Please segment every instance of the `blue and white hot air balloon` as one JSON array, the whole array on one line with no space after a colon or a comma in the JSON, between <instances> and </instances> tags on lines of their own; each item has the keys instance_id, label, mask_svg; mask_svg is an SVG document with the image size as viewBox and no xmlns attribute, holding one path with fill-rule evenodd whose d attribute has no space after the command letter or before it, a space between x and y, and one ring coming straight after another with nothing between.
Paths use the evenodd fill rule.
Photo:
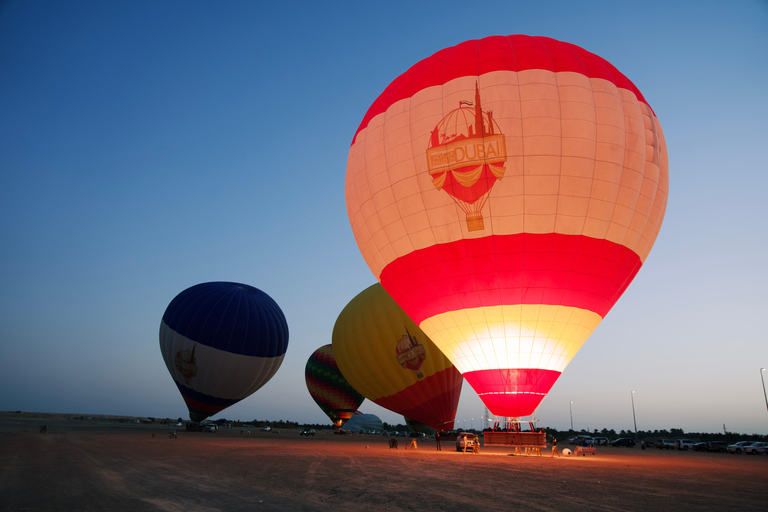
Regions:
<instances>
[{"instance_id":1,"label":"blue and white hot air balloon","mask_svg":"<svg viewBox=\"0 0 768 512\"><path fill-rule=\"evenodd\" d=\"M186 403L193 421L201 421L249 396L269 381L279 368L285 356L289 335L286 319L278 304L266 293L252 286L229 282L210 282L196 285L184 290L171 301L162 318L159 335L160 346L165 363Z\"/></svg>"}]
</instances>

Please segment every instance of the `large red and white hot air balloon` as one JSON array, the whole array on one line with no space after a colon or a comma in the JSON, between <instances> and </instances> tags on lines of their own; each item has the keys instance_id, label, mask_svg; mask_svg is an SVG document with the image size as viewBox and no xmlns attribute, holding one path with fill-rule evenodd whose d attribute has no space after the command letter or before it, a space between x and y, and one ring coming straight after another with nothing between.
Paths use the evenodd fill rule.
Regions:
<instances>
[{"instance_id":1,"label":"large red and white hot air balloon","mask_svg":"<svg viewBox=\"0 0 768 512\"><path fill-rule=\"evenodd\" d=\"M394 80L369 108L352 142L348 158L345 191L349 218L360 251L379 282L462 373L494 415L517 417L531 415L575 354L618 299L644 263L660 229L667 203L668 173L667 150L662 130L654 111L634 84L607 61L577 46L548 38L512 35L468 41L428 57Z\"/></svg>"}]
</instances>

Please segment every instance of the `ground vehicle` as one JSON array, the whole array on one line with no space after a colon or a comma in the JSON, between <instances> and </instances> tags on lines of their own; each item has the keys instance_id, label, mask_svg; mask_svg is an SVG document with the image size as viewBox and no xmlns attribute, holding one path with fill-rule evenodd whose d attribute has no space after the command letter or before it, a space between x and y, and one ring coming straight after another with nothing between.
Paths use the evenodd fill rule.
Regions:
<instances>
[{"instance_id":1,"label":"ground vehicle","mask_svg":"<svg viewBox=\"0 0 768 512\"><path fill-rule=\"evenodd\" d=\"M630 438L620 438L613 440L610 444L615 447L621 446L630 447L634 447L636 443L634 439Z\"/></svg>"},{"instance_id":2,"label":"ground vehicle","mask_svg":"<svg viewBox=\"0 0 768 512\"><path fill-rule=\"evenodd\" d=\"M576 436L576 437L569 439L569 443L573 445L580 445L584 446L591 445L593 446L595 443L594 439L590 436Z\"/></svg>"},{"instance_id":3,"label":"ground vehicle","mask_svg":"<svg viewBox=\"0 0 768 512\"><path fill-rule=\"evenodd\" d=\"M656 441L655 446L660 449L667 449L667 450L676 448L675 447L675 443L671 440L667 439L663 439Z\"/></svg>"},{"instance_id":4,"label":"ground vehicle","mask_svg":"<svg viewBox=\"0 0 768 512\"><path fill-rule=\"evenodd\" d=\"M300 436L314 436L316 432L315 433L315 429L306 429L308 430L304 430L300 431Z\"/></svg>"},{"instance_id":5,"label":"ground vehicle","mask_svg":"<svg viewBox=\"0 0 768 512\"><path fill-rule=\"evenodd\" d=\"M768 443L762 442L755 442L750 445L747 445L744 449L745 454L751 454L760 455L766 453L766 448L768 447Z\"/></svg>"},{"instance_id":6,"label":"ground vehicle","mask_svg":"<svg viewBox=\"0 0 768 512\"><path fill-rule=\"evenodd\" d=\"M721 441L712 441L708 443L706 451L711 452L717 452L724 453L727 449L728 443Z\"/></svg>"},{"instance_id":7,"label":"ground vehicle","mask_svg":"<svg viewBox=\"0 0 768 512\"><path fill-rule=\"evenodd\" d=\"M741 454L747 446L752 444L755 441L740 441L727 447L727 452L732 453Z\"/></svg>"},{"instance_id":8,"label":"ground vehicle","mask_svg":"<svg viewBox=\"0 0 768 512\"><path fill-rule=\"evenodd\" d=\"M708 448L710 443L706 442L698 442L700 443L695 443L691 448L692 450L697 451L707 451Z\"/></svg>"},{"instance_id":9,"label":"ground vehicle","mask_svg":"<svg viewBox=\"0 0 768 512\"><path fill-rule=\"evenodd\" d=\"M181 422L177 422L172 425L175 427L179 427L183 426L183 423Z\"/></svg>"},{"instance_id":10,"label":"ground vehicle","mask_svg":"<svg viewBox=\"0 0 768 512\"><path fill-rule=\"evenodd\" d=\"M456 451L472 451L474 447L475 441L475 435L471 433L463 432L458 434L456 441Z\"/></svg>"},{"instance_id":11,"label":"ground vehicle","mask_svg":"<svg viewBox=\"0 0 768 512\"><path fill-rule=\"evenodd\" d=\"M604 445L608 445L609 441L607 437L594 437L594 444L597 446Z\"/></svg>"},{"instance_id":12,"label":"ground vehicle","mask_svg":"<svg viewBox=\"0 0 768 512\"><path fill-rule=\"evenodd\" d=\"M206 425L205 426L205 432L216 433L218 430L218 426L214 424L208 424Z\"/></svg>"},{"instance_id":13,"label":"ground vehicle","mask_svg":"<svg viewBox=\"0 0 768 512\"><path fill-rule=\"evenodd\" d=\"M272 430L271 427L267 426L260 428L261 431L270 432Z\"/></svg>"},{"instance_id":14,"label":"ground vehicle","mask_svg":"<svg viewBox=\"0 0 768 512\"><path fill-rule=\"evenodd\" d=\"M678 450L687 450L692 448L696 443L694 440L690 439L679 439L675 441L675 444Z\"/></svg>"}]
</instances>

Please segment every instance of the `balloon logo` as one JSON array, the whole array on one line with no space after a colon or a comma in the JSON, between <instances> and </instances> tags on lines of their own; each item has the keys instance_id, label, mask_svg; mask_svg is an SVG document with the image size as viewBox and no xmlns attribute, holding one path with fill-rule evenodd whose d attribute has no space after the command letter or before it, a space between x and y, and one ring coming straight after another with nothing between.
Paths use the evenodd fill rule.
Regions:
<instances>
[{"instance_id":1,"label":"balloon logo","mask_svg":"<svg viewBox=\"0 0 768 512\"><path fill-rule=\"evenodd\" d=\"M196 376L197 372L196 358L194 354L195 348L193 347L192 351L186 350L181 350L177 352L174 361L176 369L183 377L186 385L188 385L190 379Z\"/></svg>"},{"instance_id":2,"label":"balloon logo","mask_svg":"<svg viewBox=\"0 0 768 512\"><path fill-rule=\"evenodd\" d=\"M288 326L282 311L272 298L259 289L243 284L224 282L212 282L195 285L178 294L168 306L161 321L159 337L161 351L167 367L185 401L192 421L201 421L250 395L266 384L277 371L284 359L288 342Z\"/></svg>"},{"instance_id":3,"label":"balloon logo","mask_svg":"<svg viewBox=\"0 0 768 512\"><path fill-rule=\"evenodd\" d=\"M669 180L666 142L656 115L635 85L607 61L577 46L548 38L513 35L464 42L428 57L394 80L367 111L349 149L345 187L347 211L358 247L371 270L391 296L466 378L494 415L516 417L531 415L586 340L626 289L647 258L660 229L666 208Z\"/></svg>"},{"instance_id":4,"label":"balloon logo","mask_svg":"<svg viewBox=\"0 0 768 512\"><path fill-rule=\"evenodd\" d=\"M440 430L452 429L460 396L463 379L458 371L378 283L363 291L350 301L340 314L334 326L332 337L333 352L340 370L348 382L365 397L387 409Z\"/></svg>"},{"instance_id":5,"label":"balloon logo","mask_svg":"<svg viewBox=\"0 0 768 512\"><path fill-rule=\"evenodd\" d=\"M458 109L449 112L432 131L427 157L427 166L434 185L438 190L445 189L465 213L468 231L483 230L484 225L481 211L490 193L491 188L496 180L501 180L505 171L506 154L505 139L498 126L492 119L492 112L482 112L479 91L476 84L474 103L462 100ZM474 109L466 108L461 105L473 105Z\"/></svg>"},{"instance_id":6,"label":"balloon logo","mask_svg":"<svg viewBox=\"0 0 768 512\"><path fill-rule=\"evenodd\" d=\"M421 367L425 357L426 352L423 345L420 344L416 338L411 336L406 329L406 333L398 342L395 349L397 361L403 368L411 370L416 373L418 380L424 377Z\"/></svg>"},{"instance_id":7,"label":"balloon logo","mask_svg":"<svg viewBox=\"0 0 768 512\"><path fill-rule=\"evenodd\" d=\"M332 345L328 344L319 348L309 357L305 369L305 380L309 392L315 402L331 420L335 427L339 428L354 415L365 398L348 383L340 371L334 357Z\"/></svg>"}]
</instances>

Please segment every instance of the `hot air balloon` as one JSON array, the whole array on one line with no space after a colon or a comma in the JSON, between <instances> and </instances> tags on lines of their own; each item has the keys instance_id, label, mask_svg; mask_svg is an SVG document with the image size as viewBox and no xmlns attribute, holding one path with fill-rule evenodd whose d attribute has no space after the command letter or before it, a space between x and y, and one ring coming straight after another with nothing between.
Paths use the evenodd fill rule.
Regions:
<instances>
[{"instance_id":1,"label":"hot air balloon","mask_svg":"<svg viewBox=\"0 0 768 512\"><path fill-rule=\"evenodd\" d=\"M418 63L392 82L370 107L352 141L348 157L345 192L348 215L360 251L379 282L461 372L494 415L512 417L531 415L575 354L632 281L649 254L664 217L668 192L668 161L665 140L657 116L634 84L605 60L577 46L549 38L514 35L471 40L440 51Z\"/></svg>"},{"instance_id":2,"label":"hot air balloon","mask_svg":"<svg viewBox=\"0 0 768 512\"><path fill-rule=\"evenodd\" d=\"M271 379L283 362L288 342L288 326L282 311L274 300L264 292L251 286L229 282L210 282L193 286L179 293L168 306L161 321L159 337L162 355L169 371L187 405L192 421L200 421L251 395Z\"/></svg>"},{"instance_id":3,"label":"hot air balloon","mask_svg":"<svg viewBox=\"0 0 768 512\"><path fill-rule=\"evenodd\" d=\"M308 359L305 369L305 379L308 390L315 402L331 420L336 428L340 428L357 410L365 398L350 385L339 370L333 354L332 344L328 344L317 349Z\"/></svg>"},{"instance_id":4,"label":"hot air balloon","mask_svg":"<svg viewBox=\"0 0 768 512\"><path fill-rule=\"evenodd\" d=\"M460 395L463 378L451 363L394 301L378 283L366 289L350 301L337 318L332 335L333 352L340 370L348 382L364 396L381 406L439 430L452 429Z\"/></svg>"}]
</instances>

